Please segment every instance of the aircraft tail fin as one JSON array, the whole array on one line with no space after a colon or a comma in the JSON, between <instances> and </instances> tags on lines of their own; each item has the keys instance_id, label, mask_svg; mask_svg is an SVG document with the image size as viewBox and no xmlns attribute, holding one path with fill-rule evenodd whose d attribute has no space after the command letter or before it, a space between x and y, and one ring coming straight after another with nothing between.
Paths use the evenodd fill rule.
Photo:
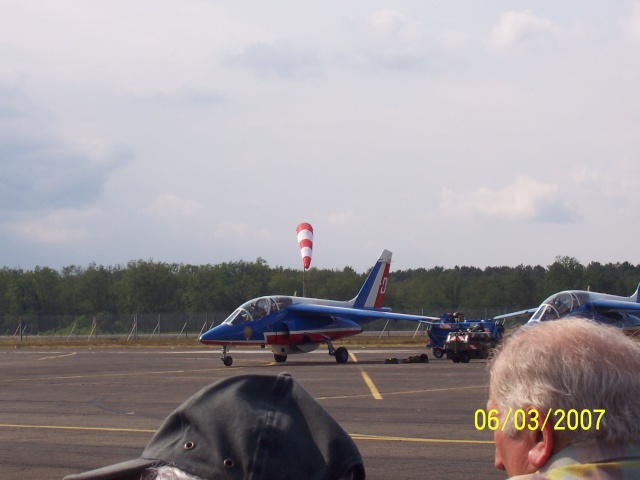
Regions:
<instances>
[{"instance_id":1,"label":"aircraft tail fin","mask_svg":"<svg viewBox=\"0 0 640 480\"><path fill-rule=\"evenodd\" d=\"M392 252L384 250L369 274L366 279L357 296L352 301L354 308L382 308L384 303L391 260Z\"/></svg>"},{"instance_id":2,"label":"aircraft tail fin","mask_svg":"<svg viewBox=\"0 0 640 480\"><path fill-rule=\"evenodd\" d=\"M640 293L639 295L640 289L640 284L639 284L634 294L631 295L630 298L633 301L637 303L640 303Z\"/></svg>"}]
</instances>

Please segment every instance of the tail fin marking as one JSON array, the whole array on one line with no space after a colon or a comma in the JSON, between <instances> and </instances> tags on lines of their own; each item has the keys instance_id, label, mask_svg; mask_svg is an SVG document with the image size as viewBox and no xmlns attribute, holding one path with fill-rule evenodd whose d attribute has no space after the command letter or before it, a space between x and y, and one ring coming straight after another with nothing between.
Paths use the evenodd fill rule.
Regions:
<instances>
[{"instance_id":1,"label":"tail fin marking","mask_svg":"<svg viewBox=\"0 0 640 480\"><path fill-rule=\"evenodd\" d=\"M377 261L376 265L372 269L355 299L354 298L353 308L381 308L384 303L391 260L392 252L384 250Z\"/></svg>"}]
</instances>

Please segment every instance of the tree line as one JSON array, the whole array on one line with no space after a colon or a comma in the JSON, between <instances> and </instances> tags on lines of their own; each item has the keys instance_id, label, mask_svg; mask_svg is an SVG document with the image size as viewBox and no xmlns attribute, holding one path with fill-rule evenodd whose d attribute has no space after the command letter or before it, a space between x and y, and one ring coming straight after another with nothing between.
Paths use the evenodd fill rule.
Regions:
<instances>
[{"instance_id":1,"label":"tree line","mask_svg":"<svg viewBox=\"0 0 640 480\"><path fill-rule=\"evenodd\" d=\"M125 266L105 266L92 264L87 267L70 266L57 270L43 266L28 270L4 268L0 271L0 316L39 315L79 315L188 312L230 312L249 299L269 294L302 295L302 270L270 266L263 258L251 262L240 261L209 265L188 265L139 260L130 262ZM489 317L502 313L536 306L544 299L555 292L568 289L586 289L620 295L631 295L640 280L640 265L633 265L627 262L603 264L593 262L584 266L574 257L556 257L554 264L547 266L488 267L483 269L465 266L452 268L435 267L394 271L390 274L386 305L396 311L434 316L446 311L464 311L468 317ZM359 273L349 266L341 270L311 269L306 272L307 296L345 300L355 297L368 272Z\"/></svg>"}]
</instances>

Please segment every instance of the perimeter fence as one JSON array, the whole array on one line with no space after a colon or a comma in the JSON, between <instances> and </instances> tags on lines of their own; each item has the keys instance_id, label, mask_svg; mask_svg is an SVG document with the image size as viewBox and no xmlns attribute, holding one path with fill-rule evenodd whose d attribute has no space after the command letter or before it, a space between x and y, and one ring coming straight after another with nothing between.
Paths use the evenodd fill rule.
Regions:
<instances>
[{"instance_id":1,"label":"perimeter fence","mask_svg":"<svg viewBox=\"0 0 640 480\"><path fill-rule=\"evenodd\" d=\"M178 338L191 339L197 339L199 334L220 323L228 316L230 312L200 313L127 314L123 315L83 315L79 316L69 315L48 316L30 315L0 317L0 335L5 338L9 337L24 341L36 336L71 340L81 338L120 338L128 340L140 340L158 338L174 335Z\"/></svg>"},{"instance_id":2,"label":"perimeter fence","mask_svg":"<svg viewBox=\"0 0 640 480\"><path fill-rule=\"evenodd\" d=\"M170 313L74 315L58 315L54 316L38 315L0 316L0 338L24 341L35 337L69 341L83 339L121 339L129 341L141 341L173 337L183 340L196 340L201 333L224 321L232 312L213 312L191 313L178 312ZM424 327L417 327L414 322L377 320L363 325L363 330L371 332L412 331L424 335ZM504 308L500 309L471 308L464 310L468 318L485 319L504 312ZM418 311L402 312L417 315L427 315L424 310Z\"/></svg>"}]
</instances>

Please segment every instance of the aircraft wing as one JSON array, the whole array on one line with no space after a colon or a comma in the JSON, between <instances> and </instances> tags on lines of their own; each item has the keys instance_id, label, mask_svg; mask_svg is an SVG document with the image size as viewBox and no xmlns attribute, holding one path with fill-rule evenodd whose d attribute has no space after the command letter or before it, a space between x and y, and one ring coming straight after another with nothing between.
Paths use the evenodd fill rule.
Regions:
<instances>
[{"instance_id":1,"label":"aircraft wing","mask_svg":"<svg viewBox=\"0 0 640 480\"><path fill-rule=\"evenodd\" d=\"M594 300L587 303L589 305L595 310L602 313L616 312L625 313L640 313L640 303L623 301L611 300Z\"/></svg>"},{"instance_id":2,"label":"aircraft wing","mask_svg":"<svg viewBox=\"0 0 640 480\"><path fill-rule=\"evenodd\" d=\"M526 316L530 316L534 314L538 308L539 307L534 307L536 308L530 308L530 309L513 312L501 315L496 316L492 319L494 320L501 320L511 318Z\"/></svg>"},{"instance_id":3,"label":"aircraft wing","mask_svg":"<svg viewBox=\"0 0 640 480\"><path fill-rule=\"evenodd\" d=\"M364 320L377 319L402 320L417 322L429 323L440 319L437 317L430 317L414 315L394 313L386 310L375 310L340 307L312 304L295 304L287 307L288 310L301 314L337 316L349 318L355 320L360 319Z\"/></svg>"}]
</instances>

